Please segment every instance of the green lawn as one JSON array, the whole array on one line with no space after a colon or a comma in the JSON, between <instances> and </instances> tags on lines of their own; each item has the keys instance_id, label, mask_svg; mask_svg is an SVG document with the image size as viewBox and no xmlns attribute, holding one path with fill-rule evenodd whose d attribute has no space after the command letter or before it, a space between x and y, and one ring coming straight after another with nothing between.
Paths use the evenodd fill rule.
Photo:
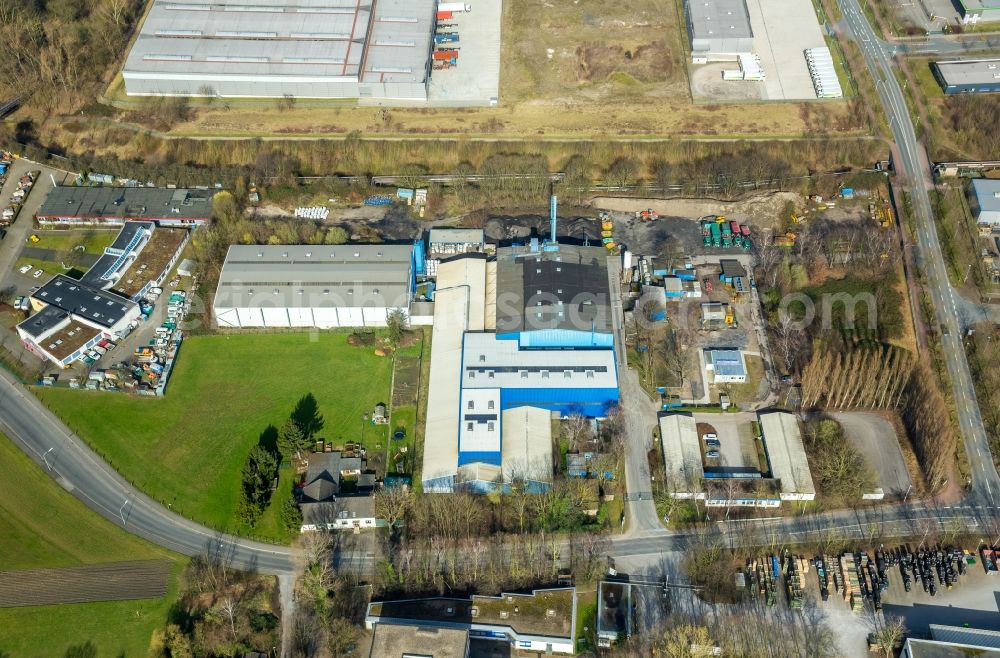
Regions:
<instances>
[{"instance_id":1,"label":"green lawn","mask_svg":"<svg viewBox=\"0 0 1000 658\"><path fill-rule=\"evenodd\" d=\"M361 421L378 402L388 402L392 359L375 356L372 349L347 345L348 334L325 332L317 334L302 333L193 336L184 342L165 398L151 399L67 389L36 389L37 395L127 478L158 500L171 504L174 510L218 529L240 531L233 521L240 485L240 471L250 448L270 425L279 427L302 396L311 392L317 399L326 427L317 435L335 443L357 439L363 430L366 443L385 441L386 428ZM419 345L408 349L419 355Z\"/></svg>"},{"instance_id":2,"label":"green lawn","mask_svg":"<svg viewBox=\"0 0 1000 658\"><path fill-rule=\"evenodd\" d=\"M28 247L54 250L59 251L68 251L78 246L82 246L85 253L97 255L102 254L105 248L113 242L118 233L117 230L37 231L33 233L41 239L37 243L25 242Z\"/></svg>"},{"instance_id":3,"label":"green lawn","mask_svg":"<svg viewBox=\"0 0 1000 658\"><path fill-rule=\"evenodd\" d=\"M295 480L295 475L290 465L286 464L279 471L279 480L278 487L272 495L270 503L258 520L253 533L281 540L289 543L293 537L298 534L298 530L290 533L284 526L281 519L281 511L283 502L290 497Z\"/></svg>"},{"instance_id":4,"label":"green lawn","mask_svg":"<svg viewBox=\"0 0 1000 658\"><path fill-rule=\"evenodd\" d=\"M63 490L22 453L7 437L0 435L0 533L0 569L16 569L58 567L124 560L149 559L168 559L176 562L175 574L179 574L186 560L129 534L100 517ZM40 657L61 656L69 646L90 640L96 645L100 656L142 656L146 654L152 632L165 623L168 611L177 594L178 580L172 578L170 594L162 599L0 609L0 650L18 657Z\"/></svg>"}]
</instances>

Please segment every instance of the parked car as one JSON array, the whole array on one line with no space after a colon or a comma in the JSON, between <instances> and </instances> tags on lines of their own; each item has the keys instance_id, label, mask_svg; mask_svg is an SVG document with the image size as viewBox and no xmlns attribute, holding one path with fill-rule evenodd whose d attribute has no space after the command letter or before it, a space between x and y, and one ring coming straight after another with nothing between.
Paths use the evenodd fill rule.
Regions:
<instances>
[{"instance_id":1,"label":"parked car","mask_svg":"<svg viewBox=\"0 0 1000 658\"><path fill-rule=\"evenodd\" d=\"M18 268L18 272L21 274L25 274L29 272L30 271L32 266L30 264L26 264Z\"/></svg>"},{"instance_id":2,"label":"parked car","mask_svg":"<svg viewBox=\"0 0 1000 658\"><path fill-rule=\"evenodd\" d=\"M705 442L707 446L712 446L717 447L721 445L720 441L717 439L708 439L706 438Z\"/></svg>"},{"instance_id":3,"label":"parked car","mask_svg":"<svg viewBox=\"0 0 1000 658\"><path fill-rule=\"evenodd\" d=\"M719 451L715 450L710 450L705 453L706 457L711 459L715 458L718 458L720 455Z\"/></svg>"},{"instance_id":4,"label":"parked car","mask_svg":"<svg viewBox=\"0 0 1000 658\"><path fill-rule=\"evenodd\" d=\"M717 434L713 433L706 433L703 438L706 442L711 441L718 441L718 439Z\"/></svg>"},{"instance_id":5,"label":"parked car","mask_svg":"<svg viewBox=\"0 0 1000 658\"><path fill-rule=\"evenodd\" d=\"M41 277L44 273L44 271L40 269L36 269L32 274L32 277L37 279Z\"/></svg>"}]
</instances>

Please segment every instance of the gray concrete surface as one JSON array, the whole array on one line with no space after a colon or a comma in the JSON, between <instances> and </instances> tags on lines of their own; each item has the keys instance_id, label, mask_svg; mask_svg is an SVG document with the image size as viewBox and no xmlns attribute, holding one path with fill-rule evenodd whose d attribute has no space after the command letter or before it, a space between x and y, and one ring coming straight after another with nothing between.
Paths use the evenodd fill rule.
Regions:
<instances>
[{"instance_id":1,"label":"gray concrete surface","mask_svg":"<svg viewBox=\"0 0 1000 658\"><path fill-rule=\"evenodd\" d=\"M718 413L694 414L697 423L705 423L712 426L718 436L721 445L717 448L720 453L720 458L716 460L706 460L707 466L730 467L757 467L756 451L754 449L750 424L757 417L754 413Z\"/></svg>"},{"instance_id":2,"label":"gray concrete surface","mask_svg":"<svg viewBox=\"0 0 1000 658\"><path fill-rule=\"evenodd\" d=\"M804 49L826 46L812 2L808 0L746 0L754 37L754 45L765 74L764 97L769 100L815 100L816 96L804 53Z\"/></svg>"},{"instance_id":3,"label":"gray concrete surface","mask_svg":"<svg viewBox=\"0 0 1000 658\"><path fill-rule=\"evenodd\" d=\"M432 71L431 78L428 88L428 106L491 105L491 99L499 98L501 28L502 18L502 0L477 0L469 3L473 7L470 12L455 13L453 18L442 22L455 25L454 29L447 30L458 32L460 40L455 46L459 51L457 66L450 69Z\"/></svg>"},{"instance_id":4,"label":"gray concrete surface","mask_svg":"<svg viewBox=\"0 0 1000 658\"><path fill-rule=\"evenodd\" d=\"M888 420L876 414L851 412L831 414L834 419L841 424L847 437L855 447L866 456L872 467L876 469L880 486L887 496L902 498L906 496L911 486L911 482L894 427Z\"/></svg>"}]
</instances>

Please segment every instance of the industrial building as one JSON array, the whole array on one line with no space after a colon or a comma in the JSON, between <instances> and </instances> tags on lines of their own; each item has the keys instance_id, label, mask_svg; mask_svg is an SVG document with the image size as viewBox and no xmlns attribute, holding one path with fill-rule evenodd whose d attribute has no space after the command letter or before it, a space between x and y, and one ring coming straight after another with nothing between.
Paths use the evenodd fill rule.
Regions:
<instances>
[{"instance_id":1,"label":"industrial building","mask_svg":"<svg viewBox=\"0 0 1000 658\"><path fill-rule=\"evenodd\" d=\"M415 288L416 263L414 245L345 245L234 245L229 248L213 302L213 309L218 327L241 328L274 327L306 327L321 328L385 326L388 314L393 311L408 313Z\"/></svg>"},{"instance_id":2,"label":"industrial building","mask_svg":"<svg viewBox=\"0 0 1000 658\"><path fill-rule=\"evenodd\" d=\"M497 271L496 330L499 338L515 340L521 349L545 348L608 349L614 347L610 316L610 298L606 252L598 247L582 247L570 245L540 246L536 241L529 246L507 247L497 250Z\"/></svg>"},{"instance_id":3,"label":"industrial building","mask_svg":"<svg viewBox=\"0 0 1000 658\"><path fill-rule=\"evenodd\" d=\"M1000 658L1000 632L966 627L948 626L929 623L930 639L908 638L902 649L901 658L965 658L969 656L980 658Z\"/></svg>"},{"instance_id":4,"label":"industrial building","mask_svg":"<svg viewBox=\"0 0 1000 658\"><path fill-rule=\"evenodd\" d=\"M61 367L68 367L102 340L118 340L129 333L131 324L140 318L140 308L137 304L114 293L97 288L63 275L56 275L31 295L30 299L34 315L16 325L18 334L27 349Z\"/></svg>"},{"instance_id":5,"label":"industrial building","mask_svg":"<svg viewBox=\"0 0 1000 658\"><path fill-rule=\"evenodd\" d=\"M727 349L706 349L703 351L706 371L711 377L710 382L715 384L738 383L745 383L747 378L745 356L741 350Z\"/></svg>"},{"instance_id":6,"label":"industrial building","mask_svg":"<svg viewBox=\"0 0 1000 658\"><path fill-rule=\"evenodd\" d=\"M503 593L497 597L476 595L466 598L443 598L414 599L370 603L365 618L365 628L373 631L377 639L382 625L405 626L411 629L410 644L427 647L427 633L442 629L467 632L472 641L504 643L517 650L541 654L575 655L577 599L575 587L535 590L530 593ZM462 637L446 637L449 651L455 651L463 642ZM483 655L494 653L484 646ZM431 655L417 652L411 655Z\"/></svg>"},{"instance_id":7,"label":"industrial building","mask_svg":"<svg viewBox=\"0 0 1000 658\"><path fill-rule=\"evenodd\" d=\"M782 500L806 501L815 499L815 491L797 417L793 414L785 412L767 412L758 414L759 421L766 454L772 478L780 482L780 495Z\"/></svg>"},{"instance_id":8,"label":"industrial building","mask_svg":"<svg viewBox=\"0 0 1000 658\"><path fill-rule=\"evenodd\" d=\"M745 0L686 0L684 4L692 57L694 63L702 63L712 60L736 60L739 54L753 52L754 36Z\"/></svg>"},{"instance_id":9,"label":"industrial building","mask_svg":"<svg viewBox=\"0 0 1000 658\"><path fill-rule=\"evenodd\" d=\"M190 236L189 230L177 228L159 228L151 221L130 221L125 223L114 241L88 271L80 279L80 283L99 289L109 289L127 299L137 301L145 297L152 288L161 286L176 262Z\"/></svg>"},{"instance_id":10,"label":"industrial building","mask_svg":"<svg viewBox=\"0 0 1000 658\"><path fill-rule=\"evenodd\" d=\"M704 471L701 446L696 427L696 422L692 414L670 413L661 416L659 420L661 447L664 456L665 476L672 495L678 498L696 498L703 497L702 486Z\"/></svg>"},{"instance_id":11,"label":"industrial building","mask_svg":"<svg viewBox=\"0 0 1000 658\"><path fill-rule=\"evenodd\" d=\"M659 419L660 436L665 468L665 477L671 496L676 498L702 500L707 507L737 506L770 508L780 506L782 501L811 500L815 499L815 490L810 472L797 417L788 412L759 412L757 416L768 465L764 473L754 459L754 466L729 464L707 467L702 456L704 448L697 429L697 422L711 423L711 419L684 413L665 413ZM712 484L729 483L737 482L738 486L713 487Z\"/></svg>"},{"instance_id":12,"label":"industrial building","mask_svg":"<svg viewBox=\"0 0 1000 658\"><path fill-rule=\"evenodd\" d=\"M84 357L89 350L103 341L116 341L128 334L138 321L141 313L138 301L164 282L189 239L189 231L181 228L160 228L151 221L129 221L124 223L116 238L86 273L78 280L59 274L29 296L34 314L17 325L18 334L27 349L63 368Z\"/></svg>"},{"instance_id":13,"label":"industrial building","mask_svg":"<svg viewBox=\"0 0 1000 658\"><path fill-rule=\"evenodd\" d=\"M123 67L123 76L127 95L150 95L219 97L321 98L426 101L437 6L433 0L375 0L366 3L327 0L154 0Z\"/></svg>"},{"instance_id":14,"label":"industrial building","mask_svg":"<svg viewBox=\"0 0 1000 658\"><path fill-rule=\"evenodd\" d=\"M980 227L990 227L995 230L1000 229L1000 180L984 179L972 179L969 197L969 203L974 219Z\"/></svg>"},{"instance_id":15,"label":"industrial building","mask_svg":"<svg viewBox=\"0 0 1000 658\"><path fill-rule=\"evenodd\" d=\"M428 492L474 491L482 493L520 484L531 492L547 489L553 473L552 419L578 413L591 418L602 418L619 399L616 364L610 322L607 255L601 247L577 247L547 243L544 247L537 243L499 249L494 260L476 252L441 262L437 273L422 488Z\"/></svg>"},{"instance_id":16,"label":"industrial building","mask_svg":"<svg viewBox=\"0 0 1000 658\"><path fill-rule=\"evenodd\" d=\"M932 70L944 93L949 95L965 93L993 93L1000 92L1000 59L959 60L941 61L932 63Z\"/></svg>"},{"instance_id":17,"label":"industrial building","mask_svg":"<svg viewBox=\"0 0 1000 658\"><path fill-rule=\"evenodd\" d=\"M160 226L197 227L210 221L212 213L212 194L209 190L132 187L88 187L58 186L52 188L36 214L37 221L42 225L55 224L80 225L121 224L133 220L151 221Z\"/></svg>"},{"instance_id":18,"label":"industrial building","mask_svg":"<svg viewBox=\"0 0 1000 658\"><path fill-rule=\"evenodd\" d=\"M975 24L981 22L995 22L1000 21L1000 1L996 0L958 0L963 23L970 24Z\"/></svg>"}]
</instances>

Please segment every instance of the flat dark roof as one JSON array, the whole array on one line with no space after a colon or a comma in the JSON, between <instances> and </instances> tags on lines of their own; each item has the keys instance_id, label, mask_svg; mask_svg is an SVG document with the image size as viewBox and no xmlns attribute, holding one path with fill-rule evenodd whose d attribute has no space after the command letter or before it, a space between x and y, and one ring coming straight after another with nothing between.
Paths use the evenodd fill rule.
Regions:
<instances>
[{"instance_id":1,"label":"flat dark roof","mask_svg":"<svg viewBox=\"0 0 1000 658\"><path fill-rule=\"evenodd\" d=\"M528 247L509 247L498 250L497 261L497 333L545 329L558 329L610 333L610 295L607 268L607 251L601 247L583 247L571 245L559 245L558 250L544 250L532 253Z\"/></svg>"},{"instance_id":2,"label":"flat dark roof","mask_svg":"<svg viewBox=\"0 0 1000 658\"><path fill-rule=\"evenodd\" d=\"M52 307L78 316L100 327L110 328L125 317L134 306L134 303L113 293L98 289L66 276L59 274L54 277L33 294L32 297Z\"/></svg>"},{"instance_id":3,"label":"flat dark roof","mask_svg":"<svg viewBox=\"0 0 1000 658\"><path fill-rule=\"evenodd\" d=\"M88 187L58 186L51 190L35 216L42 218L133 219L168 219L179 220L188 219L209 220L212 212L212 192L208 190L131 187Z\"/></svg>"}]
</instances>

